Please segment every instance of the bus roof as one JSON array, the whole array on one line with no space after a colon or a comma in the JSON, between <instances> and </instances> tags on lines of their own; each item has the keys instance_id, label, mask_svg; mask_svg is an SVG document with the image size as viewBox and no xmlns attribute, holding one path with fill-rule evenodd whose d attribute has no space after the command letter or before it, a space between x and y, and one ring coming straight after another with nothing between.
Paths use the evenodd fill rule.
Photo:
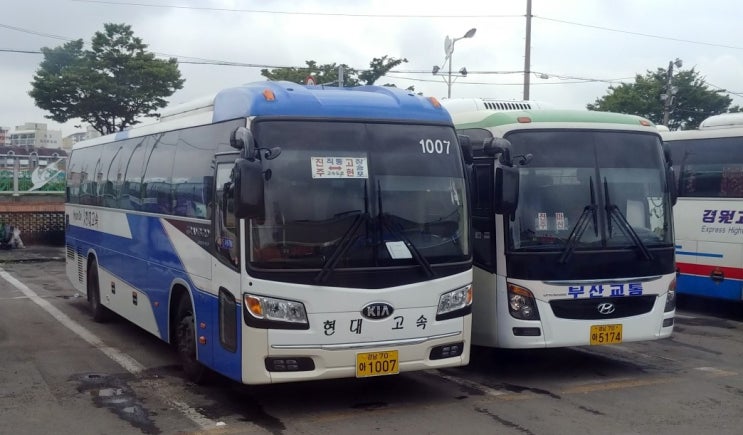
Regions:
<instances>
[{"instance_id":1,"label":"bus roof","mask_svg":"<svg viewBox=\"0 0 743 435\"><path fill-rule=\"evenodd\" d=\"M250 116L281 115L293 115L305 117L335 118L384 119L401 119L419 121L452 122L446 111L426 98L398 88L378 86L363 86L346 88L315 86L306 86L285 81L277 82L268 81L253 83L223 90L214 97L214 122ZM269 100L264 93L267 89L275 94L275 100Z\"/></svg>"},{"instance_id":2,"label":"bus roof","mask_svg":"<svg viewBox=\"0 0 743 435\"><path fill-rule=\"evenodd\" d=\"M661 136L664 141L690 140L718 138L733 137L743 137L743 126L735 128L730 127L724 128L713 128L694 130L681 130L665 132L661 132Z\"/></svg>"},{"instance_id":3,"label":"bus roof","mask_svg":"<svg viewBox=\"0 0 743 435\"><path fill-rule=\"evenodd\" d=\"M480 128L497 128L501 134L512 130L556 128L621 129L658 132L656 126L648 120L639 116L609 112L561 109L547 109L543 110L508 111L484 110L451 114L457 129Z\"/></svg>"},{"instance_id":4,"label":"bus roof","mask_svg":"<svg viewBox=\"0 0 743 435\"><path fill-rule=\"evenodd\" d=\"M722 114L711 116L707 118L700 124L699 129L705 129L730 128L743 128L743 113L725 113Z\"/></svg>"},{"instance_id":5,"label":"bus roof","mask_svg":"<svg viewBox=\"0 0 743 435\"><path fill-rule=\"evenodd\" d=\"M285 116L321 119L325 118L371 120L400 120L452 124L451 117L435 99L423 97L399 88L376 86L362 86L345 88L303 85L285 81L262 81L225 89L215 95L165 109L158 122L139 126L109 135L77 143L75 148L154 133L242 118L257 116Z\"/></svg>"}]
</instances>

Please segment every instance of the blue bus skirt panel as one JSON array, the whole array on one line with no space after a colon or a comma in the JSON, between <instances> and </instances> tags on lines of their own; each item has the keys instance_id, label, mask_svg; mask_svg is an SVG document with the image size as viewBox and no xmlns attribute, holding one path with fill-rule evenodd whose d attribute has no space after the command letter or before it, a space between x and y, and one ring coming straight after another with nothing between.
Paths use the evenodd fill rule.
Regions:
<instances>
[{"instance_id":1,"label":"blue bus skirt panel","mask_svg":"<svg viewBox=\"0 0 743 435\"><path fill-rule=\"evenodd\" d=\"M170 290L173 283L179 281L185 282L192 291L197 337L203 336L207 339L205 344L197 344L199 362L226 376L241 382L241 351L240 347L241 325L241 305L237 307L236 316L240 316L237 326L237 350L233 352L224 349L220 343L218 310L219 305L217 296L209 293L207 289L197 288L180 259L178 251L168 236L160 217L129 214L127 220L132 239L72 225L67 228L66 243L85 256L90 249L95 252L99 267L146 296L157 325L159 339L169 342L168 334L176 334L168 328ZM204 249L189 240L189 247L180 242L179 249ZM102 294L111 290L103 283L100 290ZM105 245L116 249L102 248Z\"/></svg>"},{"instance_id":2,"label":"blue bus skirt panel","mask_svg":"<svg viewBox=\"0 0 743 435\"><path fill-rule=\"evenodd\" d=\"M736 301L740 301L743 297L743 281L727 278L719 282L714 281L708 277L702 276L679 274L677 281L677 290L679 294L686 294L714 298L718 298Z\"/></svg>"},{"instance_id":3,"label":"blue bus skirt panel","mask_svg":"<svg viewBox=\"0 0 743 435\"><path fill-rule=\"evenodd\" d=\"M194 295L197 312L202 313L197 319L197 337L203 335L208 338L205 345L197 343L199 351L199 361L213 370L238 382L242 382L242 351L241 347L242 331L242 306L237 304L235 313L236 337L236 347L234 352L225 348L221 343L219 323L219 301L217 297L203 292L196 292ZM207 322L207 328L202 330L198 324L203 321Z\"/></svg>"}]
</instances>

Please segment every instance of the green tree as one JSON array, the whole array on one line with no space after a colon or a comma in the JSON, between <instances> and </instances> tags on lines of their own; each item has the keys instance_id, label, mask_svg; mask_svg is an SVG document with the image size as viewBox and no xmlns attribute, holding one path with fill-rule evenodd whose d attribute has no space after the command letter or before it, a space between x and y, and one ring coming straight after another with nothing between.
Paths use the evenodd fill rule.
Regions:
<instances>
[{"instance_id":1,"label":"green tree","mask_svg":"<svg viewBox=\"0 0 743 435\"><path fill-rule=\"evenodd\" d=\"M338 64L334 63L330 64L319 65L313 60L304 61L307 67L298 68L294 67L287 67L271 69L262 69L260 74L270 80L284 80L297 83L304 83L308 76L314 76L317 84L336 86L338 85L338 72L339 66L343 66L344 75L343 86L356 86L362 84L370 85L375 83L377 80L385 75L393 68L407 61L407 59L401 59L391 58L386 55L380 58L374 58L370 63L370 68L361 72L349 67L345 64Z\"/></svg>"},{"instance_id":2,"label":"green tree","mask_svg":"<svg viewBox=\"0 0 743 435\"><path fill-rule=\"evenodd\" d=\"M318 65L313 59L305 62L307 67L298 68L294 67L286 67L271 69L262 69L260 74L270 80L277 81L286 81L304 84L307 77L312 76L316 79L316 84L338 86L338 70L339 66L343 66L344 72L344 86L358 86L357 71L349 67L345 64L338 64L334 63L330 64Z\"/></svg>"},{"instance_id":3,"label":"green tree","mask_svg":"<svg viewBox=\"0 0 743 435\"><path fill-rule=\"evenodd\" d=\"M406 58L397 59L395 58L389 58L386 54L380 58L374 58L370 63L370 69L364 71L359 74L359 79L367 85L372 85L379 79L387 74L390 70L399 65L408 62Z\"/></svg>"},{"instance_id":4,"label":"green tree","mask_svg":"<svg viewBox=\"0 0 743 435\"><path fill-rule=\"evenodd\" d=\"M722 95L727 91L710 89L703 78L693 68L688 70L680 70L671 77L671 87L676 90L669 107L669 129L694 129L707 117L729 111L740 111L738 106L730 107L732 100L728 95ZM644 76L636 75L634 83L624 83L617 86L610 86L607 94L586 107L590 110L619 112L642 116L657 124L663 123L665 105L660 95L667 94L668 69L658 68L655 72L648 70Z\"/></svg>"},{"instance_id":5,"label":"green tree","mask_svg":"<svg viewBox=\"0 0 743 435\"><path fill-rule=\"evenodd\" d=\"M156 59L154 54L146 52L147 45L134 35L129 25L106 23L103 32L96 32L91 41L91 49L85 51L82 39L69 42L59 47L41 49L44 58L34 76L29 94L35 101L37 106L52 113L45 117L61 123L78 117L102 134L116 132L139 123L138 117L157 117L156 109L167 106L166 98L182 87L185 80L181 78L176 59L172 58L167 60Z\"/></svg>"}]
</instances>

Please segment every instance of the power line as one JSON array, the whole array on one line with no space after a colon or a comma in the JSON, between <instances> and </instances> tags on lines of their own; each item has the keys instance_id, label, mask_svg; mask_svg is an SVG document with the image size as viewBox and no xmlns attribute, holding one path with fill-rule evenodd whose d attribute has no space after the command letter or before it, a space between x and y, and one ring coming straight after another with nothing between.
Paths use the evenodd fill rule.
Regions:
<instances>
[{"instance_id":1,"label":"power line","mask_svg":"<svg viewBox=\"0 0 743 435\"><path fill-rule=\"evenodd\" d=\"M100 0L72 0L80 2L131 6L158 7L185 9L223 10L227 11L240 12L271 13L293 15L317 15L402 18L407 17L421 18L444 17L436 15L392 15L370 14L352 14L305 12L274 11L260 10L236 9L157 5L143 3L115 2ZM152 52L159 56L177 59L179 64L207 65L273 69L280 68L306 68L306 66L282 66L244 63ZM604 27L539 16L535 18L567 24L609 31L697 44L737 49L743 49L739 47L680 39ZM539 85L564 84L577 84L595 82L616 83L633 78L607 79L588 78L531 71L539 78L555 78L563 81L556 83L533 83ZM0 23L0 27L20 32L67 41L74 40L63 36L46 33ZM490 75L521 74L525 71L469 71L467 75ZM396 71L388 71L388 74L430 74L430 71L414 70L400 70ZM0 52L5 52L27 54L41 54L40 51L9 49L0 49ZM519 84L513 83L505 83L459 82L463 84L498 85L510 86ZM730 94L741 97L743 93L728 91L716 86L710 85ZM398 77L406 80L439 82L433 79L417 79ZM515 15L485 15L481 17L515 17ZM355 69L361 73L367 69ZM456 17L469 17L464 14Z\"/></svg>"},{"instance_id":2,"label":"power line","mask_svg":"<svg viewBox=\"0 0 743 435\"><path fill-rule=\"evenodd\" d=\"M260 65L223 61L187 56L176 55L164 53L154 52L152 53L161 57L183 59L185 60L179 60L179 63L210 64L216 65L233 66L258 67L267 68L280 68L284 66ZM0 27L20 32L57 39L69 42L75 40L68 37L38 32L32 30L0 23ZM20 50L12 49L0 49L0 52L10 52L30 54L41 54L41 51ZM186 59L192 59L195 61L187 61ZM84 41L84 45L88 45L88 43Z\"/></svg>"},{"instance_id":3,"label":"power line","mask_svg":"<svg viewBox=\"0 0 743 435\"><path fill-rule=\"evenodd\" d=\"M279 65L257 64L204 59L198 60L199 58L184 58L177 55L164 55L169 58L173 57L177 59L178 64L240 67L247 68L258 68L273 69L288 68L303 69L308 66L293 66ZM578 84L598 82L607 83L620 83L626 80L634 79L634 77L606 79L581 77L533 71L532 72L536 77L546 79L553 78L563 80L560 82L533 82L534 85ZM386 76L391 79L411 80L411 81L439 83L439 80L407 77L398 76L398 74L431 74L431 71L423 70L389 70ZM484 70L480 71L468 71L468 75L506 75L521 74L525 71L516 70L510 71ZM466 81L458 84L497 85L509 86L522 84L516 83L506 83L478 82ZM30 54L41 54L40 51L21 50L9 49L0 49L0 52L6 52ZM368 69L360 68L352 68L359 72L368 71ZM184 60L186 59L198 59L196 60Z\"/></svg>"},{"instance_id":4,"label":"power line","mask_svg":"<svg viewBox=\"0 0 743 435\"><path fill-rule=\"evenodd\" d=\"M448 19L471 18L520 18L524 15L506 14L477 14L473 15L441 14L373 14L351 13L308 12L286 11L251 9L225 8L196 6L166 5L132 2L121 2L101 0L71 0L78 2L122 6L130 6L174 9L197 10L228 12L250 13L263 14L288 15L302 15L319 16L342 17L383 18L444 18Z\"/></svg>"},{"instance_id":5,"label":"power line","mask_svg":"<svg viewBox=\"0 0 743 435\"><path fill-rule=\"evenodd\" d=\"M552 18L539 16L534 15L534 18L555 22L577 26L601 30L620 33L646 37L658 39L669 40L678 42L682 42L700 45L710 46L733 49L739 50L743 50L743 47L721 44L706 42L683 39L638 32L623 30L588 24Z\"/></svg>"},{"instance_id":6,"label":"power line","mask_svg":"<svg viewBox=\"0 0 743 435\"><path fill-rule=\"evenodd\" d=\"M284 68L306 68L306 66L283 66L241 63L237 62L221 61L191 61L178 59L179 64L209 65L214 66L224 66L273 69ZM532 84L541 85L574 84L597 82L605 82L610 83L617 82L619 79L601 79L581 78L566 76L560 76L553 74L539 73L563 80L573 80L567 81L548 83L543 83L537 82ZM438 83L440 81L433 79L423 79L408 77L397 76L397 74L430 74L430 71L415 70L401 71L396 71L390 70L387 74L395 74L395 76L387 76L388 79L396 79L413 81ZM523 71L471 71L467 75L491 75L496 74L500 75L517 74L523 73ZM504 83L482 82L469 82L459 82L459 84L476 85L500 85L504 86L521 85L520 83ZM0 49L0 52L5 52L29 54L41 54L40 51L5 49ZM355 69L361 72L366 69Z\"/></svg>"},{"instance_id":7,"label":"power line","mask_svg":"<svg viewBox=\"0 0 743 435\"><path fill-rule=\"evenodd\" d=\"M516 74L520 74L524 71L469 71L468 69L467 74L470 75L481 75L496 74L501 75ZM429 68L429 70L391 70L387 73L398 74L432 74L432 72Z\"/></svg>"},{"instance_id":8,"label":"power line","mask_svg":"<svg viewBox=\"0 0 743 435\"><path fill-rule=\"evenodd\" d=\"M18 27L0 23L0 27L12 30L35 35L40 36L56 39L67 41L71 41L72 39L57 35L35 31Z\"/></svg>"},{"instance_id":9,"label":"power line","mask_svg":"<svg viewBox=\"0 0 743 435\"><path fill-rule=\"evenodd\" d=\"M432 18L445 19L475 18L479 19L488 18L524 18L522 14L478 14L474 15L466 14L381 14L348 13L281 11L274 10L227 8L222 8L198 6L166 5L132 2L122 2L102 0L71 0L77 2L98 4L173 9L196 10L231 12L264 14L342 17L385 18ZM743 47L730 45L684 39L613 28L542 16L532 15L533 18L577 26L607 31L659 39L732 49L743 50Z\"/></svg>"},{"instance_id":10,"label":"power line","mask_svg":"<svg viewBox=\"0 0 743 435\"><path fill-rule=\"evenodd\" d=\"M728 89L713 84L705 81L706 84L710 86L718 89L729 94L734 95L739 97L743 97L743 92L738 92L727 90Z\"/></svg>"},{"instance_id":11,"label":"power line","mask_svg":"<svg viewBox=\"0 0 743 435\"><path fill-rule=\"evenodd\" d=\"M496 86L523 86L523 82L513 83L506 83L484 82L479 82L467 81L465 82L457 82L457 85L489 85ZM577 81L555 82L542 82L532 83L532 85L552 85L575 84L594 83L600 80L579 80ZM430 79L422 79L410 77L393 77L396 79L407 80L417 82L421 82L440 83L440 80Z\"/></svg>"},{"instance_id":12,"label":"power line","mask_svg":"<svg viewBox=\"0 0 743 435\"><path fill-rule=\"evenodd\" d=\"M216 60L162 53L154 53L157 55L169 58L176 58L179 64L207 65L220 66L227 66L253 68L264 68L268 69L289 68L303 69L308 67L306 65L302 66L272 65ZM599 79L568 76L549 73L533 72L539 77L543 75L564 80L594 81L605 82L614 82L621 79ZM506 71L488 70L477 70L475 71L468 71L468 75L498 75L521 74L525 71L519 70ZM389 70L387 74L431 74L431 70ZM0 49L0 52L9 52L29 54L41 54L41 51L22 50L10 49ZM365 68L352 68L355 70L361 72L369 70Z\"/></svg>"},{"instance_id":13,"label":"power line","mask_svg":"<svg viewBox=\"0 0 743 435\"><path fill-rule=\"evenodd\" d=\"M7 49L4 49L0 48L0 52L20 53L25 54L41 54L41 52L37 50L34 51L30 50Z\"/></svg>"},{"instance_id":14,"label":"power line","mask_svg":"<svg viewBox=\"0 0 743 435\"><path fill-rule=\"evenodd\" d=\"M531 71L537 78L544 79L548 79L553 78L561 80L571 80L590 81L610 83L623 83L628 80L632 80L636 77L626 77L611 79L602 79L582 77L565 75L560 74L548 73L536 71Z\"/></svg>"}]
</instances>

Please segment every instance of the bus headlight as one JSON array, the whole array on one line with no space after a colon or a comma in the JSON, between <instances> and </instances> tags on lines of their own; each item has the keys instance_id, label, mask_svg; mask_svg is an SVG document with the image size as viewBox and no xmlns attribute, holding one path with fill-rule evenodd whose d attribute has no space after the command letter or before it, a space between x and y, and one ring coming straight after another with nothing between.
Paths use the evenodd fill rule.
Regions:
<instances>
[{"instance_id":1,"label":"bus headlight","mask_svg":"<svg viewBox=\"0 0 743 435\"><path fill-rule=\"evenodd\" d=\"M509 313L510 313L512 317L523 320L539 320L540 318L536 304L536 301L531 291L523 287L509 283L507 285L507 293Z\"/></svg>"},{"instance_id":2,"label":"bus headlight","mask_svg":"<svg viewBox=\"0 0 743 435\"><path fill-rule=\"evenodd\" d=\"M673 311L676 307L676 278L674 277L670 284L669 284L664 312L668 312Z\"/></svg>"},{"instance_id":3,"label":"bus headlight","mask_svg":"<svg viewBox=\"0 0 743 435\"><path fill-rule=\"evenodd\" d=\"M472 285L467 286L442 294L440 297L437 309L436 320L444 320L456 317L460 317L469 314L471 311L471 306L473 298L472 289Z\"/></svg>"},{"instance_id":4,"label":"bus headlight","mask_svg":"<svg viewBox=\"0 0 743 435\"><path fill-rule=\"evenodd\" d=\"M244 301L243 308L245 321L247 325L260 328L287 329L309 329L308 319L304 305L300 302L289 300L249 294L244 294Z\"/></svg>"}]
</instances>

